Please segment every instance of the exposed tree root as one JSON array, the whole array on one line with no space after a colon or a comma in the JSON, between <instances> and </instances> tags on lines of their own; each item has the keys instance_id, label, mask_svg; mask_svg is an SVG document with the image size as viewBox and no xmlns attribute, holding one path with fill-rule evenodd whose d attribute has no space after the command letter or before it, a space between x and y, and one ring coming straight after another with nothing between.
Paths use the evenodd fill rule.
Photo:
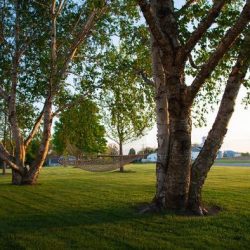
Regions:
<instances>
[{"instance_id":1,"label":"exposed tree root","mask_svg":"<svg viewBox=\"0 0 250 250\"><path fill-rule=\"evenodd\" d=\"M159 213L165 210L164 209L164 208L158 205L157 203L153 202L152 203L148 203L140 204L137 208L139 214L154 213Z\"/></svg>"},{"instance_id":2,"label":"exposed tree root","mask_svg":"<svg viewBox=\"0 0 250 250\"><path fill-rule=\"evenodd\" d=\"M214 205L210 207L205 208L205 207L200 206L195 209L194 208L192 209L178 210L170 209L164 207L154 202L150 203L144 203L137 206L136 209L137 210L139 214L156 213L160 213L170 211L168 212L174 213L178 215L185 216L213 216L219 213L222 209L221 207Z\"/></svg>"}]
</instances>

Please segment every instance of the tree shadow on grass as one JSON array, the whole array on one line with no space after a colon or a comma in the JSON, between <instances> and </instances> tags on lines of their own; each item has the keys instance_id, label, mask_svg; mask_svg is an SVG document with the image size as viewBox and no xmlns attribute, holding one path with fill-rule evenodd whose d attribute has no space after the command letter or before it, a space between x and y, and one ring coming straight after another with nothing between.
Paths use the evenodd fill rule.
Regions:
<instances>
[{"instance_id":1,"label":"tree shadow on grass","mask_svg":"<svg viewBox=\"0 0 250 250\"><path fill-rule=\"evenodd\" d=\"M122 172L118 170L113 171L108 173L114 173L123 174L127 174L128 172L128 174L132 173L136 173L136 171L132 170L125 170Z\"/></svg>"},{"instance_id":2,"label":"tree shadow on grass","mask_svg":"<svg viewBox=\"0 0 250 250\"><path fill-rule=\"evenodd\" d=\"M93 209L86 211L86 209L80 210L74 209L49 213L34 213L20 214L16 214L5 218L1 218L1 223L0 234L8 232L16 232L25 230L29 231L32 230L51 229L61 227L85 226L97 224L101 224L110 223L114 224L126 221L132 220L139 217L150 217L153 215L139 215L130 207L110 207L112 208L97 209Z\"/></svg>"},{"instance_id":3,"label":"tree shadow on grass","mask_svg":"<svg viewBox=\"0 0 250 250\"><path fill-rule=\"evenodd\" d=\"M11 173L5 173L7 174L2 175L4 174L0 174L0 178L4 178L12 176L11 175Z\"/></svg>"}]
</instances>

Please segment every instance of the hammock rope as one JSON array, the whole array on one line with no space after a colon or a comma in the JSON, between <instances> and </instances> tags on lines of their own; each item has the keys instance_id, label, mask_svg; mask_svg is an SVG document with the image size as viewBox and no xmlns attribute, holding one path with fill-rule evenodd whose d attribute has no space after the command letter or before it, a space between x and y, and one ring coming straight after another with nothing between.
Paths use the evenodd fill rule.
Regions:
<instances>
[{"instance_id":1,"label":"hammock rope","mask_svg":"<svg viewBox=\"0 0 250 250\"><path fill-rule=\"evenodd\" d=\"M117 155L98 155L94 157L87 157L75 159L61 158L59 161L60 164L66 166L72 166L80 168L87 171L94 172L105 172L112 171L118 169L123 166L133 162L134 161L142 158L146 155L121 155L123 156Z\"/></svg>"}]
</instances>

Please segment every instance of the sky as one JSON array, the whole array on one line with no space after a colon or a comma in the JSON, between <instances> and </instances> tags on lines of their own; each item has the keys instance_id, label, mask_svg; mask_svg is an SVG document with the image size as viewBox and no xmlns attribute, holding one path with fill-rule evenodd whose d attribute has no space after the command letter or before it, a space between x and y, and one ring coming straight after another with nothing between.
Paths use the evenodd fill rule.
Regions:
<instances>
[{"instance_id":1,"label":"sky","mask_svg":"<svg viewBox=\"0 0 250 250\"><path fill-rule=\"evenodd\" d=\"M228 131L223 144L220 150L233 150L237 152L250 152L250 106L246 110L244 104L241 104L242 100L246 93L245 89L241 88L241 90L238 96L236 103L235 111L232 117L228 127ZM133 147L137 151L142 149L148 146L150 147L157 148L157 143L156 132L157 134L156 123L152 129L145 136L140 139L124 145L124 154L128 153L129 149ZM192 127L192 143L202 143L202 137L206 136L211 128L217 113L218 107L215 111L211 111L207 117L207 127L198 128Z\"/></svg>"}]
</instances>

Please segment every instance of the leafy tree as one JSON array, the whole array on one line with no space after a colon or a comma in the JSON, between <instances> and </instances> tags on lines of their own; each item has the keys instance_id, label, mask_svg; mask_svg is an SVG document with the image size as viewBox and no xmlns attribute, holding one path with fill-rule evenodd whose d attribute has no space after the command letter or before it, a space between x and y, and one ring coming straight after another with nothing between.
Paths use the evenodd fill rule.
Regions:
<instances>
[{"instance_id":1,"label":"leafy tree","mask_svg":"<svg viewBox=\"0 0 250 250\"><path fill-rule=\"evenodd\" d=\"M136 155L136 152L134 148L130 148L129 153L127 154L132 155Z\"/></svg>"},{"instance_id":2,"label":"leafy tree","mask_svg":"<svg viewBox=\"0 0 250 250\"><path fill-rule=\"evenodd\" d=\"M106 145L105 135L105 131L104 127L100 123L101 119L98 108L92 101L88 100L81 100L72 108L61 113L59 121L55 123L55 131L53 137L53 143L55 151L60 154L70 154L73 152L79 152L77 156L81 154L87 154L100 153L105 151ZM73 146L75 149L71 150Z\"/></svg>"},{"instance_id":3,"label":"leafy tree","mask_svg":"<svg viewBox=\"0 0 250 250\"><path fill-rule=\"evenodd\" d=\"M84 52L84 49L94 42L87 40L96 23L103 17L107 7L105 1L84 1L84 3L79 3L75 1L56 0L46 1L23 1L19 0L11 1L6 0L1 2L0 6L1 10L0 55L0 75L1 79L0 92L1 99L6 102L9 122L13 141L15 146L15 151L14 158L5 146L1 142L0 147L0 157L13 169L12 183L17 185L24 184L35 184L41 168L48 152L53 118L63 109L69 106L65 99L62 103L63 98L57 98L70 91L66 81L70 71L77 72L77 65L80 61L75 58ZM43 125L42 136L36 156L29 169L25 167L25 160L28 146L36 135L41 124ZM34 106L42 106L41 110L36 112L30 129L21 129L22 120L18 113L19 106L25 111L27 104ZM23 122L26 126L27 121Z\"/></svg>"},{"instance_id":4,"label":"leafy tree","mask_svg":"<svg viewBox=\"0 0 250 250\"><path fill-rule=\"evenodd\" d=\"M100 99L102 100L101 104L104 108L105 115L104 116L104 124L105 124L108 137L114 141L119 145L119 154L123 156L123 144L136 139L144 135L149 128L151 128L154 120L154 114L153 96L151 87L144 84L140 77L132 70L128 70L128 65L134 65L135 63L132 55L128 54L128 49L121 41L118 48L116 47L107 52L105 56L105 60L102 65L102 73L100 81L102 82L103 88ZM119 171L123 171L122 165Z\"/></svg>"},{"instance_id":5,"label":"leafy tree","mask_svg":"<svg viewBox=\"0 0 250 250\"><path fill-rule=\"evenodd\" d=\"M142 149L137 153L139 154L146 155L157 152L157 149L150 147L146 147Z\"/></svg>"},{"instance_id":6,"label":"leafy tree","mask_svg":"<svg viewBox=\"0 0 250 250\"><path fill-rule=\"evenodd\" d=\"M245 152L240 154L245 157L249 157L250 155L250 153L249 152Z\"/></svg>"},{"instance_id":7,"label":"leafy tree","mask_svg":"<svg viewBox=\"0 0 250 250\"><path fill-rule=\"evenodd\" d=\"M243 56L242 43L238 39L245 29L249 22L250 1L229 2L225 1L204 1L200 2L188 1L180 10L176 6L177 1L166 0L168 1L153 0L149 2L145 0L137 0L150 30L152 37L152 57L154 81L161 103L157 103L157 117L163 118L158 122L165 126L158 126L158 151L157 174L157 189L153 204L145 210L152 209L170 208L180 210L188 209L202 216L206 211L201 204L201 191L208 172L215 158L226 132L226 128L231 116L235 98L242 80L245 76L248 66L247 60ZM212 97L220 92L222 82L226 82L226 87L218 115L200 154L191 168L191 108L196 103L204 104L204 95L208 101L212 103L217 100ZM185 83L187 76L191 76L193 80L191 86ZM221 74L230 75L227 83ZM232 95L231 101L228 94ZM217 81L220 87L216 86Z\"/></svg>"},{"instance_id":8,"label":"leafy tree","mask_svg":"<svg viewBox=\"0 0 250 250\"><path fill-rule=\"evenodd\" d=\"M40 145L40 138L37 137L33 140L32 141L27 149L25 163L26 164L30 166L35 159L36 157L36 155Z\"/></svg>"},{"instance_id":9,"label":"leafy tree","mask_svg":"<svg viewBox=\"0 0 250 250\"><path fill-rule=\"evenodd\" d=\"M113 9L112 23L113 31L112 38L110 43L106 41L96 49L97 45L95 41L91 43L89 50L84 52L89 56L82 64L78 64L76 68L77 74L74 74L74 88L88 95L99 100L98 104L104 112L104 123L108 136L113 139L120 145L120 154L122 154L122 145L143 135L147 129L151 127L154 119L153 110L153 96L152 87L147 85L142 79L141 72L146 72L151 71L150 64L143 64L150 59L149 52L150 51L141 46L141 42L149 48L150 44L148 38L148 34L144 24L142 26L139 22L141 18L138 9L134 8L134 1L112 1L111 5ZM147 114L142 113L143 110L147 110ZM92 53L96 50L99 53ZM105 27L106 24L99 25ZM111 22L107 25L111 26ZM97 38L103 38L103 36Z\"/></svg>"},{"instance_id":10,"label":"leafy tree","mask_svg":"<svg viewBox=\"0 0 250 250\"><path fill-rule=\"evenodd\" d=\"M141 112L143 111L140 109L138 110L136 106L125 101L121 98L120 100L120 92L116 92L112 100L109 104L109 110L106 111L105 118L105 124L108 137L114 141L119 145L119 155L123 156L123 145L128 142L132 141L144 135L145 132L152 126L152 122L153 114L149 111L144 116ZM123 171L123 167L121 167L119 171Z\"/></svg>"}]
</instances>

